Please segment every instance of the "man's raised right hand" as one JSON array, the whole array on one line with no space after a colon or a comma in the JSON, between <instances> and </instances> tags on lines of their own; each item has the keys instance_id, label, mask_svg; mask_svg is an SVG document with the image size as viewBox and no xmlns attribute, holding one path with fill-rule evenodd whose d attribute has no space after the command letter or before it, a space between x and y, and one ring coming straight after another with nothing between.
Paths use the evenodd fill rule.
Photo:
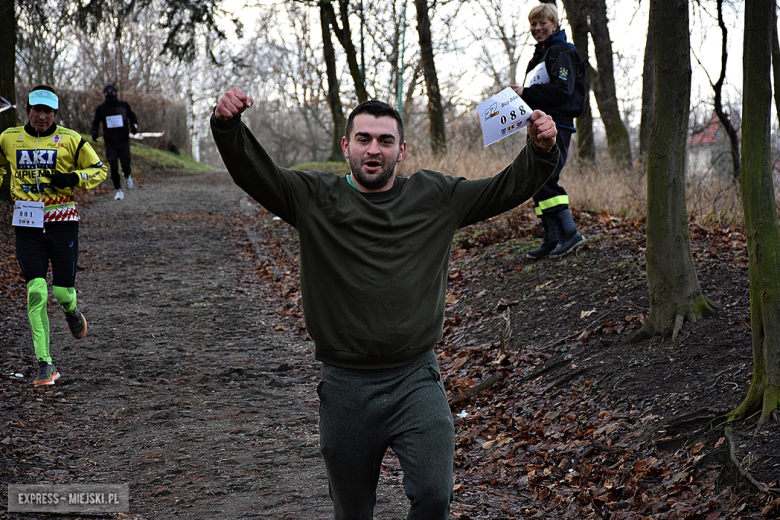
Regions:
<instances>
[{"instance_id":1,"label":"man's raised right hand","mask_svg":"<svg viewBox=\"0 0 780 520\"><path fill-rule=\"evenodd\" d=\"M215 109L214 114L218 120L225 121L243 113L245 110L253 105L254 100L242 91L234 87L222 95Z\"/></svg>"}]
</instances>

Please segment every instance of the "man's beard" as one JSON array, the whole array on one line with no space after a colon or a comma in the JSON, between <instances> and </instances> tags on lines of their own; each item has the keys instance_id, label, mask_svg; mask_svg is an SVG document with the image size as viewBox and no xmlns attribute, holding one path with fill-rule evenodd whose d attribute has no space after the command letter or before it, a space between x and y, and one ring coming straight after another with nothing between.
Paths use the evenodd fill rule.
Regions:
<instances>
[{"instance_id":1,"label":"man's beard","mask_svg":"<svg viewBox=\"0 0 780 520\"><path fill-rule=\"evenodd\" d=\"M369 177L363 172L362 168L363 164L361 159L350 157L349 160L351 171L361 186L367 189L372 190L383 188L387 184L388 180L392 177L397 161L393 161L392 164L387 165L381 170L379 174ZM377 158L377 162L381 162Z\"/></svg>"}]
</instances>

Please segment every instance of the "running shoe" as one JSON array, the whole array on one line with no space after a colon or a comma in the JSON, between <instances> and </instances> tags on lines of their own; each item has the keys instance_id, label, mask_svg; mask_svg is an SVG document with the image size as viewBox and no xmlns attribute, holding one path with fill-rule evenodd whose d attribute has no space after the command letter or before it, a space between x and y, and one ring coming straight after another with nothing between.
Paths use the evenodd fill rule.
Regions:
<instances>
[{"instance_id":1,"label":"running shoe","mask_svg":"<svg viewBox=\"0 0 780 520\"><path fill-rule=\"evenodd\" d=\"M87 323L85 319L78 309L76 307L72 312L68 313L66 311L65 316L70 332L74 338L79 339L83 338L87 331Z\"/></svg>"},{"instance_id":2,"label":"running shoe","mask_svg":"<svg viewBox=\"0 0 780 520\"><path fill-rule=\"evenodd\" d=\"M114 199L115 200L123 200L124 198L124 194L122 190L123 189L118 189L116 192Z\"/></svg>"},{"instance_id":3,"label":"running shoe","mask_svg":"<svg viewBox=\"0 0 780 520\"><path fill-rule=\"evenodd\" d=\"M39 372L37 377L34 381L34 387L46 385L54 385L56 380L60 378L60 374L56 369L52 362L39 361Z\"/></svg>"},{"instance_id":4,"label":"running shoe","mask_svg":"<svg viewBox=\"0 0 780 520\"><path fill-rule=\"evenodd\" d=\"M132 189L133 188L134 182L131 176L127 176L126 179L126 186L128 189Z\"/></svg>"}]
</instances>

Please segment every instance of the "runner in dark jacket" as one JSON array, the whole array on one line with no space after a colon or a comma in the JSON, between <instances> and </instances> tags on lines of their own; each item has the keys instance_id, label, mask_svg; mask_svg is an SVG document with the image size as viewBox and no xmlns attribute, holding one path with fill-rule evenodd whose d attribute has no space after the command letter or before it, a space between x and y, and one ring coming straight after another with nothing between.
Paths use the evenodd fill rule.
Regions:
<instances>
[{"instance_id":1,"label":"runner in dark jacket","mask_svg":"<svg viewBox=\"0 0 780 520\"><path fill-rule=\"evenodd\" d=\"M122 200L124 196L119 176L118 161L121 162L122 169L126 182L127 188L133 188L133 180L131 176L131 159L129 139L130 133L137 133L138 125L136 116L128 103L117 98L117 90L112 84L108 84L104 89L105 102L97 107L91 129L92 141L97 141L99 134L99 128L102 123L106 158L110 166L111 178L116 191L115 200Z\"/></svg>"},{"instance_id":2,"label":"runner in dark jacket","mask_svg":"<svg viewBox=\"0 0 780 520\"><path fill-rule=\"evenodd\" d=\"M568 194L559 183L560 173L566 162L571 136L575 132L574 121L583 111L585 98L585 66L574 46L566 41L565 31L559 30L557 9L551 4L543 4L532 9L529 18L532 34L537 42L535 51L527 69L525 86L511 86L532 109L544 111L552 117L558 128L557 144L561 154L559 163L549 180L533 197L537 216L541 218L545 232L541 245L529 251L527 257L538 259L548 256L557 257L570 253L585 242L585 238L577 231L570 211Z\"/></svg>"}]
</instances>

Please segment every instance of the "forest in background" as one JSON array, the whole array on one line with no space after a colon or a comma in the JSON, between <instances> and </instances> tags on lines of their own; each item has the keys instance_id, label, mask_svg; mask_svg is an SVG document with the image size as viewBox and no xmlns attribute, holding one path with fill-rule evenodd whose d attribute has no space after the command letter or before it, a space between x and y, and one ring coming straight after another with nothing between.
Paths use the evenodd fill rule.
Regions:
<instances>
[{"instance_id":1,"label":"forest in background","mask_svg":"<svg viewBox=\"0 0 780 520\"><path fill-rule=\"evenodd\" d=\"M691 3L683 0L652 1L649 31L634 38L646 40L642 75L626 73L618 41L609 36L610 12L606 2L568 0L559 6L576 45L588 60L592 92L590 110L578 119L577 161L570 160L572 180L595 179L602 194L613 195L622 186L637 206L615 210L646 214L644 237L649 308L635 337L672 336L672 345L684 327L720 310L698 282L689 224L702 216L717 224L743 223L749 261L750 321L754 362L749 390L742 404L729 410L717 409L720 418L752 428L748 421L758 419L758 426L776 420L780 394L780 305L780 236L777 225L777 197L766 196L777 184L773 143L772 79L777 84L778 45L775 3L763 0L747 3L743 18L734 5L724 1ZM113 76L122 94L135 79L124 75L135 59L116 59L116 46L124 46L128 32L147 35L159 29L146 69L154 92L185 97L196 156L210 157L206 118L218 95L230 85L244 86L259 102L245 119L278 162L285 165L339 157L335 142L350 107L368 97L392 98L403 111L414 154L435 169L458 175L465 171L488 175L516 151L517 139L481 150L473 114L474 99L516 80L525 60L517 53L526 23L522 12L510 23L488 11L505 5L498 2L413 2L407 12L395 5L365 2L281 2L261 8L254 34L241 16L232 19L236 40L220 25L222 4L213 1L143 0L129 3L62 3L64 40L79 41L70 31L82 32L86 50L95 52L101 36L107 37L109 75L102 68L91 81L98 90ZM464 53L455 23L464 15L472 23L479 8L498 30L498 52L485 51L483 66L505 59L494 78L475 94L466 94L462 71L446 64L449 53ZM691 96L691 71L704 69L692 44L693 28L704 19L717 22L707 45L716 47L720 35L721 70L706 70L713 97ZM751 80L743 89L730 90L726 74L729 51L736 46L733 29L743 25L752 29L745 35L744 71ZM70 48L61 52L69 68L51 78L83 73L74 63L90 63L88 58ZM21 29L23 16L52 16L42 12L56 5L53 1L37 11L24 0L17 0ZM469 48L478 47L492 38L473 30ZM727 148L692 154L693 150L718 140ZM627 85L642 90L641 98L621 97ZM600 208L577 193L576 204ZM29 28L49 30L47 23L30 23ZM136 12L148 10L145 24ZM129 18L139 25L124 26Z\"/></svg>"},{"instance_id":2,"label":"forest in background","mask_svg":"<svg viewBox=\"0 0 780 520\"><path fill-rule=\"evenodd\" d=\"M506 162L516 149L504 142L482 151L479 124L473 110L476 104L509 84L521 82L534 45L528 30L527 13L536 2L488 1L389 2L346 0L327 2L300 0L268 2L159 0L91 2L3 0L4 9L13 8L16 18L15 83L26 86L43 83L63 89L99 94L106 83L114 83L123 98L157 97L187 106L187 128L195 157L215 165L221 164L208 134L208 115L221 92L234 84L251 93L258 102L246 120L277 161L287 165L323 160L333 155L334 112L331 92L336 91L342 119L363 96L384 99L402 109L410 144L420 151L431 149L431 140L444 139L447 152L473 151L477 161L496 155ZM643 97L637 74L642 72L648 3L566 1L557 3L563 28L588 60L593 92L589 109L578 122L581 154L600 168L607 156L624 164L641 160L646 136L642 134ZM717 1L690 4L694 77L705 80L695 93L691 108L690 134L705 128L713 113L714 93L705 88L719 76L705 56L718 44ZM742 4L723 2L725 29L732 62L739 59ZM741 80L727 77L723 86L723 107L739 129ZM439 97L442 137L433 137L428 110L432 77ZM420 39L421 13L425 14L430 25L429 40ZM331 48L335 81L329 78L327 50ZM145 131L160 131L155 122L141 123ZM327 27L330 45L324 45L323 27ZM24 120L24 106L20 103L17 121ZM471 171L450 171L457 175L476 175ZM8 90L1 80L0 94Z\"/></svg>"}]
</instances>

